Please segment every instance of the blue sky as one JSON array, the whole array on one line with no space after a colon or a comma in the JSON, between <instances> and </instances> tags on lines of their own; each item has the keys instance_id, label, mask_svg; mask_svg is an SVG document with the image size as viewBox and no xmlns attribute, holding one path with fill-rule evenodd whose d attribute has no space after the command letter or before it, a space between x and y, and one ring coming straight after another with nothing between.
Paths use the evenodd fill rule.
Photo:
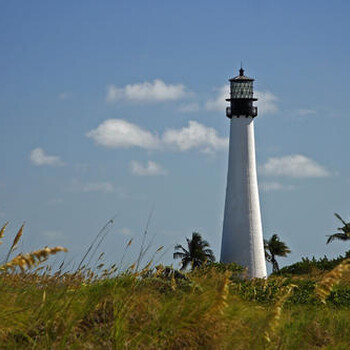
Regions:
<instances>
[{"instance_id":1,"label":"blue sky","mask_svg":"<svg viewBox=\"0 0 350 350\"><path fill-rule=\"evenodd\" d=\"M335 232L338 223L333 213L338 212L346 219L350 219L350 166L346 139L350 125L348 99L350 45L348 41L350 4L346 1L292 1L132 1L13 1L0 3L0 131L0 224L10 220L8 235L14 234L24 220L27 224L21 249L33 249L45 245L65 245L70 251L65 259L77 261L103 224L117 213L115 224L101 247L109 261L119 261L127 241L135 238L127 258L131 263L137 254L149 213L153 212L148 237L154 237L151 252L163 244L167 249L160 261L170 264L174 243L181 243L194 231L199 231L212 245L215 255L219 258L226 181L229 122L224 111L229 78L236 75L242 61L248 76L254 77L259 113L255 123L258 170L264 232L266 238L277 232L294 252L282 264L290 263L304 256L335 256L350 248L344 243L336 242L326 246L326 234Z\"/></svg>"}]
</instances>

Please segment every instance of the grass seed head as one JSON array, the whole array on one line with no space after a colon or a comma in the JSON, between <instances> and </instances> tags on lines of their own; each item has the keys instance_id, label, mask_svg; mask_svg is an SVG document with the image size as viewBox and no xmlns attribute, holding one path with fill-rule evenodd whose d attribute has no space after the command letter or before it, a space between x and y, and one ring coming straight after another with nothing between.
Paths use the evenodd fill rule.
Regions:
<instances>
[{"instance_id":1,"label":"grass seed head","mask_svg":"<svg viewBox=\"0 0 350 350\"><path fill-rule=\"evenodd\" d=\"M18 266L24 272L27 268L31 268L41 263L47 259L51 255L53 255L59 252L67 252L66 248L59 246L51 248L45 247L45 248L28 253L24 254L19 254L14 258L10 261L0 266L0 270L10 270L14 271Z\"/></svg>"},{"instance_id":2,"label":"grass seed head","mask_svg":"<svg viewBox=\"0 0 350 350\"><path fill-rule=\"evenodd\" d=\"M286 286L281 288L280 296L275 305L270 315L269 320L266 331L264 333L264 339L269 343L271 342L271 338L274 334L280 322L281 315L283 306L289 297L294 288L296 288L296 285L292 284L290 284Z\"/></svg>"},{"instance_id":3,"label":"grass seed head","mask_svg":"<svg viewBox=\"0 0 350 350\"><path fill-rule=\"evenodd\" d=\"M14 239L14 240L10 249L10 252L14 250L16 247L23 233L24 225L25 224L22 224Z\"/></svg>"},{"instance_id":4,"label":"grass seed head","mask_svg":"<svg viewBox=\"0 0 350 350\"><path fill-rule=\"evenodd\" d=\"M338 284L342 277L345 272L350 270L350 258L349 258L347 259L346 259L332 270L324 276L322 280L317 284L316 289L316 295L320 298L321 302L325 304L327 298L331 292L334 286Z\"/></svg>"},{"instance_id":5,"label":"grass seed head","mask_svg":"<svg viewBox=\"0 0 350 350\"><path fill-rule=\"evenodd\" d=\"M6 229L7 225L8 227L8 222L6 222L2 227L0 230L0 246L2 243L1 239L4 237L4 233Z\"/></svg>"}]
</instances>

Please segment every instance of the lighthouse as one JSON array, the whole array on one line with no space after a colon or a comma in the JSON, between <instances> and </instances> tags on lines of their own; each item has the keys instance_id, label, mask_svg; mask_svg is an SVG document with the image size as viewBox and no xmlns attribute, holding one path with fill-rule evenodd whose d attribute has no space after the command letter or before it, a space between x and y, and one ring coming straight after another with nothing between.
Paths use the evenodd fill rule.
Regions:
<instances>
[{"instance_id":1,"label":"lighthouse","mask_svg":"<svg viewBox=\"0 0 350 350\"><path fill-rule=\"evenodd\" d=\"M262 278L266 277L266 267L258 187L256 167L254 125L254 119L257 115L257 108L252 103L258 100L253 97L253 79L246 76L242 67L238 75L230 80L230 98L225 101L230 101L230 106L226 108L226 115L230 120L230 129L229 152L227 182L224 217L221 253L221 262L228 263L235 262L248 268L248 276Z\"/></svg>"}]
</instances>

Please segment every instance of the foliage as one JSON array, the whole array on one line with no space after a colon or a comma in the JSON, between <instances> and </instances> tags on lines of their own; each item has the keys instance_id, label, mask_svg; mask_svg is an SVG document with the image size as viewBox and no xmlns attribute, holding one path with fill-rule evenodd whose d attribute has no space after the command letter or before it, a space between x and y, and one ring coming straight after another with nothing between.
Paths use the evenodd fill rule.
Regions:
<instances>
[{"instance_id":1,"label":"foliage","mask_svg":"<svg viewBox=\"0 0 350 350\"><path fill-rule=\"evenodd\" d=\"M201 235L197 232L192 232L192 239L186 238L187 244L187 249L179 244L175 246L175 251L173 255L174 259L180 258L182 263L181 270L185 270L190 264L192 269L194 269L202 266L209 262L214 262L215 258L213 252L209 247L209 243L202 239Z\"/></svg>"},{"instance_id":2,"label":"foliage","mask_svg":"<svg viewBox=\"0 0 350 350\"><path fill-rule=\"evenodd\" d=\"M349 287L341 286L336 286L329 295L327 299L327 302L336 306L347 307L350 305L350 289Z\"/></svg>"},{"instance_id":3,"label":"foliage","mask_svg":"<svg viewBox=\"0 0 350 350\"><path fill-rule=\"evenodd\" d=\"M279 271L279 267L278 263L276 259L276 256L286 257L291 251L284 242L280 241L280 240L277 234L273 234L271 238L268 240L264 240L265 256L267 261L271 263L273 268L273 273L278 273Z\"/></svg>"},{"instance_id":4,"label":"foliage","mask_svg":"<svg viewBox=\"0 0 350 350\"><path fill-rule=\"evenodd\" d=\"M350 305L350 260L343 259L333 270L325 272L311 272L308 276L292 275L287 276L273 275L266 279L245 279L243 266L210 262L188 272L178 271L172 267L159 265L152 267L152 261L142 268L135 263L124 271L117 274L115 264L108 269L94 271L84 266L73 272L64 272L60 269L53 273L49 267L33 267L26 271L6 269L0 273L0 349L9 349L146 349L236 349L240 350L253 349L347 349L350 342L350 331L348 324ZM4 232L0 231L0 240Z\"/></svg>"},{"instance_id":5,"label":"foliage","mask_svg":"<svg viewBox=\"0 0 350 350\"><path fill-rule=\"evenodd\" d=\"M340 256L334 259L329 259L325 256L321 258L317 259L314 257L310 259L304 256L301 261L288 266L286 266L280 269L280 275L287 275L291 274L296 275L309 274L318 271L322 272L331 270L341 263L345 259L350 257L350 250L345 253L345 256L340 255Z\"/></svg>"},{"instance_id":6,"label":"foliage","mask_svg":"<svg viewBox=\"0 0 350 350\"><path fill-rule=\"evenodd\" d=\"M32 348L37 349L62 348L171 349L231 349L234 343L236 349L269 349L282 348L313 349L318 347L341 348L350 342L350 331L347 326L350 303L349 275L338 276L342 282L330 291L326 305L322 305L315 292L316 282L308 280L273 276L267 279L230 279L232 266L225 270L224 265L214 265L175 276L175 270L159 265L153 269L147 266L138 272L133 268L112 278L99 276L91 277L92 272L82 270L74 273L60 273L52 274L35 270L29 273L4 273L0 275L0 349Z\"/></svg>"},{"instance_id":7,"label":"foliage","mask_svg":"<svg viewBox=\"0 0 350 350\"><path fill-rule=\"evenodd\" d=\"M335 233L328 236L327 243L328 244L334 240L341 240L345 241L350 240L350 222L345 222L339 214L335 213L334 215L341 221L344 226L338 228L338 230L342 232L339 232Z\"/></svg>"},{"instance_id":8,"label":"foliage","mask_svg":"<svg viewBox=\"0 0 350 350\"><path fill-rule=\"evenodd\" d=\"M345 259L337 266L332 270L324 275L322 279L319 283L317 283L316 289L316 293L320 300L322 301L325 305L326 303L327 298L333 289L341 280L343 275L349 271L350 271L350 257L349 259Z\"/></svg>"},{"instance_id":9,"label":"foliage","mask_svg":"<svg viewBox=\"0 0 350 350\"><path fill-rule=\"evenodd\" d=\"M11 254L16 248L19 241L22 236L24 228L24 224L22 224L14 239L5 259L4 263L0 264L0 272L3 271L10 270L15 271L18 267L23 273L26 269L34 267L47 260L50 255L54 255L60 252L67 252L66 248L58 246L52 248L46 247L26 254L22 253L19 254L10 261L8 261ZM0 240L4 238L5 231L8 225L7 221L0 230ZM0 244L2 244L1 240Z\"/></svg>"},{"instance_id":10,"label":"foliage","mask_svg":"<svg viewBox=\"0 0 350 350\"><path fill-rule=\"evenodd\" d=\"M234 277L238 277L245 273L246 272L246 268L233 262L231 263L213 262L209 262L206 266L202 267L205 274L207 270L213 269L218 272L222 273L226 272L230 272L233 278Z\"/></svg>"}]
</instances>

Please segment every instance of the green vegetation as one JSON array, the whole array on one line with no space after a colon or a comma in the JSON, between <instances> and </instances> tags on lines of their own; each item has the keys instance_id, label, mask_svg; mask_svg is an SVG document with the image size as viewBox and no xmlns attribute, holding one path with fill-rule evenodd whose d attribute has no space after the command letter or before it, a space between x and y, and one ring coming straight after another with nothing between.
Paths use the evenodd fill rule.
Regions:
<instances>
[{"instance_id":1,"label":"green vegetation","mask_svg":"<svg viewBox=\"0 0 350 350\"><path fill-rule=\"evenodd\" d=\"M276 259L276 256L286 257L291 251L284 242L280 241L280 239L277 234L273 234L273 236L268 240L264 240L265 256L267 261L271 263L273 268L273 273L277 273L280 271L278 263Z\"/></svg>"},{"instance_id":2,"label":"green vegetation","mask_svg":"<svg viewBox=\"0 0 350 350\"><path fill-rule=\"evenodd\" d=\"M0 349L132 349L243 349L348 349L350 342L349 316L350 308L350 260L348 256L332 260L314 260L318 267L309 269L304 275L300 270L294 273L286 272L286 268L266 279L245 279L245 269L237 264L223 264L204 259L200 265L187 272L177 270L169 266L153 266L152 261L142 268L136 262L125 271L119 273L116 266L105 269L101 263L94 272L84 265L74 272L63 272L62 267L56 272L37 264L50 255L39 252L49 248L26 254L20 254L2 265L0 276ZM208 252L208 243L199 238L202 246ZM4 234L4 228L0 233L0 242ZM189 246L194 236L187 240Z\"/></svg>"},{"instance_id":3,"label":"green vegetation","mask_svg":"<svg viewBox=\"0 0 350 350\"><path fill-rule=\"evenodd\" d=\"M334 215L341 221L344 226L343 226L337 229L342 232L339 232L335 233L328 236L327 244L333 241L334 240L341 240L345 241L350 240L350 222L345 222L339 214L335 213Z\"/></svg>"},{"instance_id":4,"label":"green vegetation","mask_svg":"<svg viewBox=\"0 0 350 350\"><path fill-rule=\"evenodd\" d=\"M280 275L289 275L287 274L297 275L312 274L314 275L318 273L322 273L326 271L330 271L338 265L345 259L350 258L350 250L345 253L345 256L340 255L340 256L334 259L329 259L325 256L322 258L317 259L314 257L311 259L303 257L301 261L288 266L283 267L280 271Z\"/></svg>"},{"instance_id":5,"label":"green vegetation","mask_svg":"<svg viewBox=\"0 0 350 350\"><path fill-rule=\"evenodd\" d=\"M175 252L173 255L174 259L181 258L182 265L181 270L185 270L190 264L192 269L194 269L202 266L209 262L214 262L215 258L212 251L209 247L209 243L202 239L201 235L197 232L192 232L192 239L186 238L187 242L187 249L180 245L179 244L175 246Z\"/></svg>"},{"instance_id":6,"label":"green vegetation","mask_svg":"<svg viewBox=\"0 0 350 350\"><path fill-rule=\"evenodd\" d=\"M238 279L236 274L228 270L224 271L221 266L210 265L184 274L176 274L174 270L160 266L153 269L146 267L138 273L132 268L116 277L98 276L87 270L71 274L63 273L50 274L36 270L29 273L3 273L0 277L0 349L88 349L92 348L117 349L319 349L347 349L350 342L350 329L348 325L350 301L350 279L347 271L330 283L328 278L323 281L322 276L316 278L284 278L279 276L271 277L266 280L252 280ZM321 293L318 289L326 294L326 304L322 303ZM348 270L348 261L342 268Z\"/></svg>"}]
</instances>

